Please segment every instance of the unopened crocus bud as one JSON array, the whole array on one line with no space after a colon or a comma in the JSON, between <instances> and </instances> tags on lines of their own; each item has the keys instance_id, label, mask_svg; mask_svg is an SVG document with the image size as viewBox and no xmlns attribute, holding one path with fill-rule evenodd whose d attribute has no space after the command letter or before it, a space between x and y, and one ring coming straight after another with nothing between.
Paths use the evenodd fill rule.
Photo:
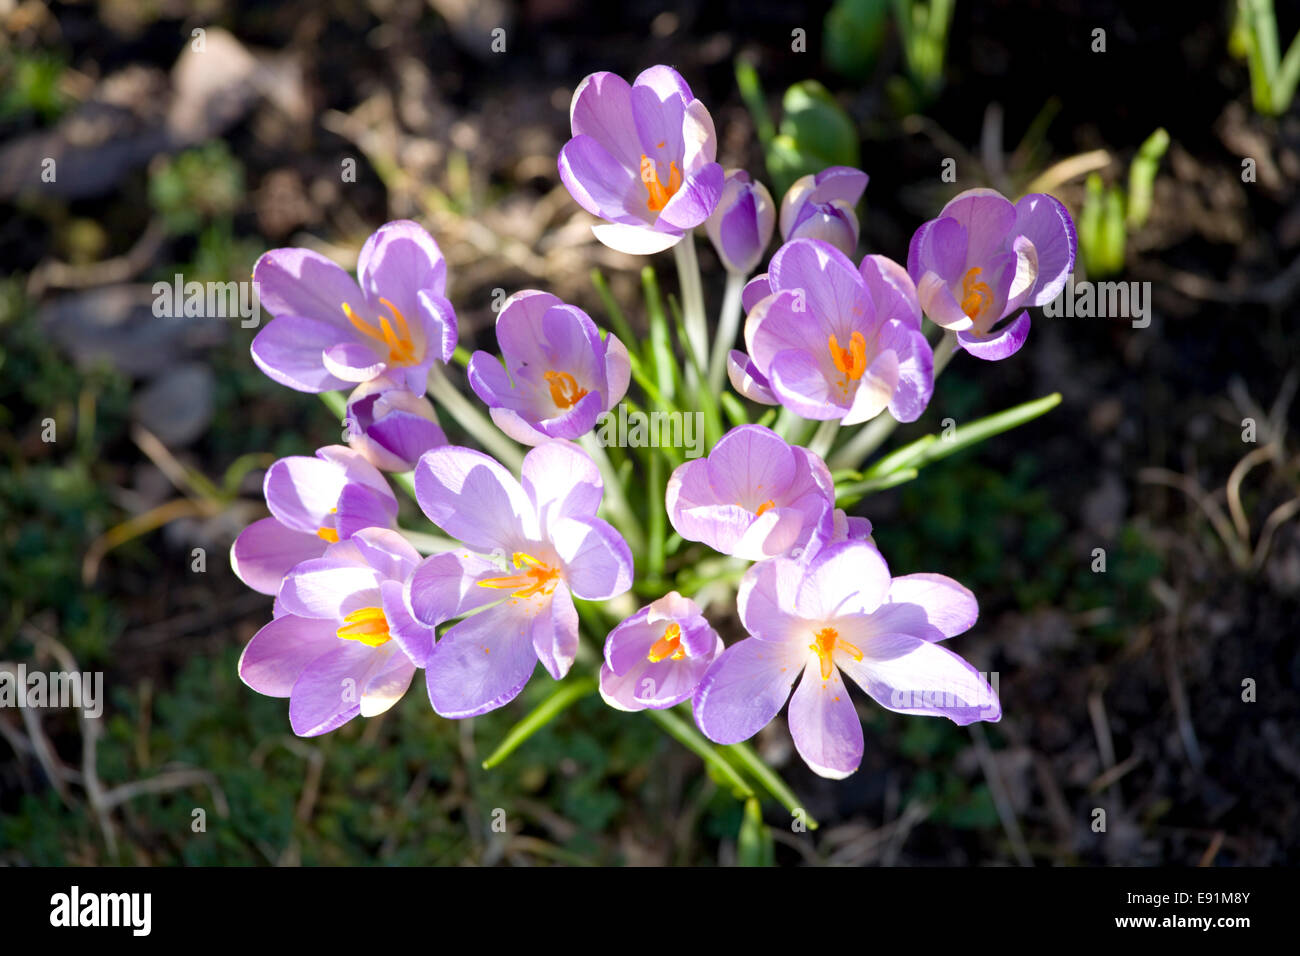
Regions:
<instances>
[{"instance_id":1,"label":"unopened crocus bud","mask_svg":"<svg viewBox=\"0 0 1300 956\"><path fill-rule=\"evenodd\" d=\"M445 434L438 424L435 409L428 399L385 377L381 377L360 385L350 396L347 405L348 442L350 446L377 468L387 471L410 471L425 451L448 444Z\"/></svg>"},{"instance_id":2,"label":"unopened crocus bud","mask_svg":"<svg viewBox=\"0 0 1300 956\"><path fill-rule=\"evenodd\" d=\"M764 184L752 180L747 172L741 169L731 169L726 174L721 199L717 207L705 224L706 231L724 265L730 272L747 275L757 267L771 239L775 225L775 207L770 194Z\"/></svg>"},{"instance_id":3,"label":"unopened crocus bud","mask_svg":"<svg viewBox=\"0 0 1300 956\"><path fill-rule=\"evenodd\" d=\"M780 213L780 227L784 242L797 238L819 239L828 242L852 258L856 250L859 231L858 222L854 209L869 182L867 174L853 167L835 166L797 179L783 198Z\"/></svg>"}]
</instances>

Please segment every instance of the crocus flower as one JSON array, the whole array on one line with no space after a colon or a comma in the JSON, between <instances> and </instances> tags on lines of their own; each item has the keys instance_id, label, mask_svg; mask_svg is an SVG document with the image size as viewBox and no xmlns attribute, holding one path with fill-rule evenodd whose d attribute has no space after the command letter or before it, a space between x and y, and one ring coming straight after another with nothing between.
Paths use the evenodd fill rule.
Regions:
<instances>
[{"instance_id":1,"label":"crocus flower","mask_svg":"<svg viewBox=\"0 0 1300 956\"><path fill-rule=\"evenodd\" d=\"M705 224L706 231L719 257L728 271L747 276L759 263L771 239L775 224L775 209L769 192L761 182L753 181L744 169L727 170L721 198L716 208Z\"/></svg>"},{"instance_id":2,"label":"crocus flower","mask_svg":"<svg viewBox=\"0 0 1300 956\"><path fill-rule=\"evenodd\" d=\"M782 201L780 212L780 225L783 242L798 238L821 239L836 247L847 256L854 257L859 235L858 221L854 210L868 183L868 174L851 167L835 166L801 177L790 187Z\"/></svg>"},{"instance_id":3,"label":"crocus flower","mask_svg":"<svg viewBox=\"0 0 1300 956\"><path fill-rule=\"evenodd\" d=\"M329 546L321 557L301 563L285 578L278 599L283 612L256 633L244 650L239 663L239 676L255 691L272 697L288 697L291 727L298 736L316 736L334 729L357 716L373 716L388 710L406 691L416 668L411 653L425 654L432 643L432 631L410 618L403 604L403 583L419 561L419 553L398 533L389 529L368 528Z\"/></svg>"},{"instance_id":4,"label":"crocus flower","mask_svg":"<svg viewBox=\"0 0 1300 956\"><path fill-rule=\"evenodd\" d=\"M807 419L840 419L845 426L866 421L887 408L899 422L914 422L928 405L933 389L933 354L921 330L921 314L912 280L900 265L882 256L868 255L857 270L840 250L821 240L797 239L783 245L772 258L768 274L752 279L741 298L751 303L744 330L748 354L733 350L728 359L729 374L735 390L760 403L781 404Z\"/></svg>"},{"instance_id":5,"label":"crocus flower","mask_svg":"<svg viewBox=\"0 0 1300 956\"><path fill-rule=\"evenodd\" d=\"M724 648L722 640L704 617L695 602L672 590L665 596L642 608L611 631L606 640L599 684L602 697L613 708L628 711L669 708L690 697L707 669Z\"/></svg>"},{"instance_id":6,"label":"crocus flower","mask_svg":"<svg viewBox=\"0 0 1300 956\"><path fill-rule=\"evenodd\" d=\"M604 491L598 468L584 452L567 442L552 441L535 447L525 456L519 481L491 457L467 448L448 446L425 453L415 471L416 498L429 520L466 546L460 557L466 570L460 579L446 565L427 562L411 576L409 608L421 623L437 624L472 605L496 598L499 602L455 623L435 646L426 663L428 692L435 711L446 718L468 717L497 708L514 698L529 680L539 659L553 679L566 675L578 647L578 619L572 596L601 601L622 593L631 587L633 564L628 546L613 527L595 516ZM485 576L481 562L471 561L474 555L501 555L512 564L515 572Z\"/></svg>"},{"instance_id":7,"label":"crocus flower","mask_svg":"<svg viewBox=\"0 0 1300 956\"><path fill-rule=\"evenodd\" d=\"M348 398L346 409L349 445L379 469L387 471L408 471L413 469L420 456L431 448L447 444L446 436L438 423L434 407L424 395L413 392L384 375L357 387Z\"/></svg>"},{"instance_id":8,"label":"crocus flower","mask_svg":"<svg viewBox=\"0 0 1300 956\"><path fill-rule=\"evenodd\" d=\"M273 380L300 391L317 392L346 389L384 374L423 394L428 372L435 360L449 361L457 342L456 315L445 295L446 263L435 241L422 227L411 221L393 221L369 236L358 257L358 282L331 260L308 249L282 248L269 251L258 260L252 275L261 301L275 317L253 340L251 351L256 364Z\"/></svg>"},{"instance_id":9,"label":"crocus flower","mask_svg":"<svg viewBox=\"0 0 1300 956\"><path fill-rule=\"evenodd\" d=\"M909 245L908 266L923 311L937 324L957 332L958 345L979 359L994 360L1010 357L1023 345L1031 326L1027 310L996 330L997 323L1026 305L1042 306L1060 293L1074 265L1077 243L1074 225L1064 206L1049 194L1029 194L1013 204L993 189L966 190L948 203L937 218L923 224L914 234Z\"/></svg>"},{"instance_id":10,"label":"crocus flower","mask_svg":"<svg viewBox=\"0 0 1300 956\"><path fill-rule=\"evenodd\" d=\"M263 484L265 499L272 516L252 523L237 538L231 550L231 567L246 585L264 594L277 594L284 576L298 563L322 556L329 544L347 539L365 527L391 528L398 511L397 502L383 475L357 452L345 446L331 445L317 450L316 457L294 456L278 460L267 470Z\"/></svg>"},{"instance_id":11,"label":"crocus flower","mask_svg":"<svg viewBox=\"0 0 1300 956\"><path fill-rule=\"evenodd\" d=\"M618 403L627 391L631 366L625 345L611 333L602 341L598 328L584 311L542 291L526 290L509 297L496 320L496 336L506 365L483 350L472 355L467 372L472 389L490 408L490 415L503 432L521 443L535 445L553 438L575 439L593 429L600 415Z\"/></svg>"},{"instance_id":12,"label":"crocus flower","mask_svg":"<svg viewBox=\"0 0 1300 956\"><path fill-rule=\"evenodd\" d=\"M979 611L972 592L942 574L916 574L891 578L885 561L873 546L863 541L849 541L823 548L809 563L779 558L755 564L745 576L738 593L739 616L751 636L727 648L706 673L693 699L695 719L707 737L719 743L734 743L751 737L778 713L802 671L789 706L789 726L798 753L821 776L843 778L858 768L863 750L863 731L842 676L846 674L880 705L897 712L948 717L958 724L1000 719L1001 709L993 690L971 665L938 643L972 627Z\"/></svg>"},{"instance_id":13,"label":"crocus flower","mask_svg":"<svg viewBox=\"0 0 1300 956\"><path fill-rule=\"evenodd\" d=\"M833 480L823 460L803 447L789 445L771 429L757 425L742 425L727 432L706 457L689 461L674 470L666 487L666 505L672 526L686 540L703 542L720 553L755 561L784 554L807 543L820 526L823 534L830 534L834 496Z\"/></svg>"},{"instance_id":14,"label":"crocus flower","mask_svg":"<svg viewBox=\"0 0 1300 956\"><path fill-rule=\"evenodd\" d=\"M716 135L710 114L676 70L660 64L641 73L631 85L615 74L601 71L587 76L575 90L570 109L572 137L561 150L558 161L560 178L579 206L607 222L592 227L596 238L609 247L630 254L650 254L674 246L686 233L705 221L717 206L723 189L723 170L716 161Z\"/></svg>"}]
</instances>

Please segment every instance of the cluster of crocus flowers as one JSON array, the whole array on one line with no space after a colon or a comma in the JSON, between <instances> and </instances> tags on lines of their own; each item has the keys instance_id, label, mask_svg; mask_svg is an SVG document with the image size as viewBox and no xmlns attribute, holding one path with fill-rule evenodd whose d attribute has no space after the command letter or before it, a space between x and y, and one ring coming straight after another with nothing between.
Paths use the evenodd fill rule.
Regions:
<instances>
[{"instance_id":1,"label":"cluster of crocus flowers","mask_svg":"<svg viewBox=\"0 0 1300 956\"><path fill-rule=\"evenodd\" d=\"M797 752L821 776L844 777L860 765L864 737L847 681L889 710L966 722L999 719L1002 709L987 680L943 643L973 627L979 610L972 592L944 574L891 575L868 520L838 508L836 478L824 459L839 426L918 419L931 401L938 364L922 325L926 315L963 349L985 360L1007 357L1023 344L1029 320L1023 308L1053 299L1073 267L1076 243L1069 215L1056 199L1035 193L1014 203L988 189L964 192L915 232L905 267L880 254L858 258L857 207L869 180L862 170L835 166L796 180L776 211L767 188L743 170L722 171L711 115L674 69L656 65L629 83L612 73L592 73L574 91L570 138L558 157L560 178L577 203L603 221L592 228L600 242L627 253L650 254L675 246L696 277L682 273L683 329L703 313L693 230L702 225L728 274L717 353L690 347L702 403L728 373L735 392L756 403L784 407L775 429L745 422L720 435L707 455L678 465L663 486L662 514L658 568L647 578L628 542L647 538L639 525L625 534L627 470L613 469L590 432L627 394L634 369L651 402L662 398L641 373L651 365L660 382L692 380L632 342L602 331L585 311L542 290L519 291L505 302L494 327L498 355L478 350L466 362L467 382L491 420L453 393L441 369L457 351L457 318L447 295L447 265L434 239L414 222L389 222L360 249L356 279L320 254L279 248L260 258L253 276L274 319L253 341L253 358L272 380L304 392L351 391L344 403L348 444L278 461L265 474L268 517L246 528L232 547L232 566L249 587L275 597L271 620L248 644L238 667L245 682L260 693L287 698L294 733L313 736L392 707L422 668L428 700L437 714L455 720L485 713L515 700L541 666L554 681L575 667L587 611L608 614L597 687L608 706L625 712L689 706L705 737L725 745L751 738L785 707ZM746 636L727 647L711 620L719 588L682 595L691 576L663 568L667 540L725 571ZM393 472L442 536L409 535L397 526L398 504L382 471ZM449 443L438 414L445 411L497 456ZM800 419L820 423L826 443L799 444ZM778 223L782 240L763 273L744 282L763 262ZM744 350L731 350L744 313Z\"/></svg>"}]
</instances>

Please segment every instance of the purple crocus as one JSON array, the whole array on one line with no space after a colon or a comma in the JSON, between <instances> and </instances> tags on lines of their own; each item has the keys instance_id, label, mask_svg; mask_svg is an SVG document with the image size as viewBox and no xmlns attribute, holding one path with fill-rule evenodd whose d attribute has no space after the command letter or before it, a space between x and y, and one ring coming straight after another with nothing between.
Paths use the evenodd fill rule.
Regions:
<instances>
[{"instance_id":1,"label":"purple crocus","mask_svg":"<svg viewBox=\"0 0 1300 956\"><path fill-rule=\"evenodd\" d=\"M553 679L561 679L570 668L578 647L578 619L572 595L591 600L610 599L631 587L633 563L627 544L613 527L595 516L604 491L599 471L587 455L569 442L551 441L533 448L524 458L519 481L491 457L467 448L448 446L424 454L415 472L416 495L421 508L434 524L466 546L454 556L463 570L452 568L447 557L429 558L410 578L408 605L416 619L431 626L492 600L499 601L451 626L433 649L425 665L429 695L436 713L456 719L483 713L511 701L529 680L539 659ZM490 577L478 555L496 555L513 565L513 573L496 568Z\"/></svg>"},{"instance_id":2,"label":"purple crocus","mask_svg":"<svg viewBox=\"0 0 1300 956\"><path fill-rule=\"evenodd\" d=\"M316 457L292 456L278 460L266 471L263 486L270 517L251 523L237 538L231 550L231 567L246 585L264 594L277 594L285 575L298 563L322 556L330 544L347 539L364 528L391 528L398 511L397 502L383 475L355 450L334 444L317 450Z\"/></svg>"},{"instance_id":3,"label":"purple crocus","mask_svg":"<svg viewBox=\"0 0 1300 956\"><path fill-rule=\"evenodd\" d=\"M1023 345L1031 326L1027 310L997 329L995 325L1026 305L1041 306L1057 297L1073 268L1077 247L1075 228L1068 211L1058 200L1047 194L1028 194L1014 204L994 190L981 188L964 191L947 204L936 219L925 222L914 234L909 245L908 266L923 311L938 325L956 331L958 345L979 359L994 360L1010 357Z\"/></svg>"},{"instance_id":4,"label":"purple crocus","mask_svg":"<svg viewBox=\"0 0 1300 956\"><path fill-rule=\"evenodd\" d=\"M606 640L599 684L601 695L610 706L625 711L669 708L690 697L710 665L723 650L724 645L695 602L673 591L642 608L611 631Z\"/></svg>"},{"instance_id":5,"label":"purple crocus","mask_svg":"<svg viewBox=\"0 0 1300 956\"><path fill-rule=\"evenodd\" d=\"M760 403L781 404L807 419L840 419L845 426L865 422L887 408L899 422L914 422L926 408L933 390L933 354L921 330L921 314L912 280L900 265L882 256L868 255L857 270L841 251L821 240L797 239L783 245L772 258L768 273L748 282L741 300L750 304L744 333L748 354L732 350L728 360L729 375L736 391Z\"/></svg>"},{"instance_id":6,"label":"purple crocus","mask_svg":"<svg viewBox=\"0 0 1300 956\"><path fill-rule=\"evenodd\" d=\"M634 255L649 254L669 248L709 217L721 198L724 175L716 157L716 136L711 115L680 75L670 67L659 65L642 72L631 85L615 74L601 71L587 76L575 90L570 109L572 137L561 150L557 164L562 182L579 205L605 222L592 228L597 239L611 248Z\"/></svg>"},{"instance_id":7,"label":"purple crocus","mask_svg":"<svg viewBox=\"0 0 1300 956\"><path fill-rule=\"evenodd\" d=\"M775 224L775 209L770 193L762 183L752 180L747 172L741 168L727 171L721 198L716 208L705 224L706 231L723 265L729 272L747 275L757 267L771 239Z\"/></svg>"},{"instance_id":8,"label":"purple crocus","mask_svg":"<svg viewBox=\"0 0 1300 956\"><path fill-rule=\"evenodd\" d=\"M457 318L445 294L446 263L434 239L421 227L412 221L395 221L386 224L368 238L358 257L358 282L334 262L315 252L297 247L270 250L259 259L252 275L261 301L275 317L252 341L253 361L273 380L300 391L315 392L348 389L384 374L422 395L433 361L449 361L457 343Z\"/></svg>"},{"instance_id":9,"label":"purple crocus","mask_svg":"<svg viewBox=\"0 0 1300 956\"><path fill-rule=\"evenodd\" d=\"M240 658L239 675L251 689L272 697L288 697L291 727L298 736L314 736L331 731L357 716L374 716L387 710L406 692L416 668L412 655L425 655L432 642L432 630L411 619L403 604L403 583L419 561L418 552L395 531L370 527L328 547L321 557L298 564L285 579L278 597L281 613L253 636Z\"/></svg>"},{"instance_id":10,"label":"purple crocus","mask_svg":"<svg viewBox=\"0 0 1300 956\"><path fill-rule=\"evenodd\" d=\"M849 257L854 257L859 235L859 224L854 210L865 190L869 178L866 173L852 167L836 166L798 178L781 201L780 226L783 242L798 238L820 239L828 242Z\"/></svg>"},{"instance_id":11,"label":"purple crocus","mask_svg":"<svg viewBox=\"0 0 1300 956\"><path fill-rule=\"evenodd\" d=\"M424 395L415 393L389 378L383 376L359 385L348 398L346 409L349 445L379 469L386 471L408 471L413 469L420 456L431 448L447 444L447 438L439 425L434 407Z\"/></svg>"},{"instance_id":12,"label":"purple crocus","mask_svg":"<svg viewBox=\"0 0 1300 956\"><path fill-rule=\"evenodd\" d=\"M510 296L496 320L496 336L506 365L490 354L479 350L472 357L466 372L472 389L489 407L494 422L512 439L533 446L554 438L575 439L594 428L600 415L618 403L627 391L630 377L630 362L626 346L611 333L603 341L596 326L584 311L548 293L528 289Z\"/></svg>"},{"instance_id":13,"label":"purple crocus","mask_svg":"<svg viewBox=\"0 0 1300 956\"><path fill-rule=\"evenodd\" d=\"M910 714L945 716L959 724L1000 719L1001 707L993 690L972 666L938 643L971 628L979 612L972 592L942 574L916 574L893 578L876 547L862 541L848 541L824 548L808 563L779 558L753 565L738 590L738 613L750 636L726 649L705 674L692 702L697 724L712 741L725 744L748 739L777 715L802 671L803 675L789 703L789 726L797 751L819 775L841 779L858 768L863 752L863 731L842 675L846 674L866 693L887 709Z\"/></svg>"},{"instance_id":14,"label":"purple crocus","mask_svg":"<svg viewBox=\"0 0 1300 956\"><path fill-rule=\"evenodd\" d=\"M740 425L722 437L707 457L689 461L674 470L667 485L665 501L672 526L686 540L703 542L718 552L750 560L762 560L806 545L819 528L824 536L831 533L834 486L829 470L819 457L800 446L791 446L770 429L757 425Z\"/></svg>"}]
</instances>

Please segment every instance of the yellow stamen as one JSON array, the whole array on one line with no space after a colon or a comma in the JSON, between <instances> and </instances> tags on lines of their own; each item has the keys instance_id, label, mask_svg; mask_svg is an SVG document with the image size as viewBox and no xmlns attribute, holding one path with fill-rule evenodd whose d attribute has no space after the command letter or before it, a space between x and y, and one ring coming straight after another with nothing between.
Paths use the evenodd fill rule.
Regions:
<instances>
[{"instance_id":1,"label":"yellow stamen","mask_svg":"<svg viewBox=\"0 0 1300 956\"><path fill-rule=\"evenodd\" d=\"M336 633L339 638L347 640L356 640L368 646L378 647L390 640L387 621L382 608L372 606L359 609L350 613L344 617L344 625L338 628Z\"/></svg>"},{"instance_id":2,"label":"yellow stamen","mask_svg":"<svg viewBox=\"0 0 1300 956\"><path fill-rule=\"evenodd\" d=\"M828 336L828 348L835 367L844 377L837 384L847 392L850 382L859 380L865 372L867 367L865 338L861 332L855 330L851 335L848 349L841 348L835 334Z\"/></svg>"},{"instance_id":3,"label":"yellow stamen","mask_svg":"<svg viewBox=\"0 0 1300 956\"><path fill-rule=\"evenodd\" d=\"M680 626L675 622L668 625L663 636L651 647L646 659L652 663L657 663L667 658L674 660L679 660L685 657L685 649L681 644L681 633Z\"/></svg>"},{"instance_id":4,"label":"yellow stamen","mask_svg":"<svg viewBox=\"0 0 1300 956\"><path fill-rule=\"evenodd\" d=\"M557 407L562 410L570 408L588 394L587 390L579 387L574 377L566 372L546 371L544 376L549 385L551 396Z\"/></svg>"},{"instance_id":5,"label":"yellow stamen","mask_svg":"<svg viewBox=\"0 0 1300 956\"><path fill-rule=\"evenodd\" d=\"M410 328L403 314L387 299L380 296L379 301L392 312L392 323L385 317L379 317L379 329L357 316L349 303L343 302L342 308L350 323L364 335L386 346L389 350L388 363L395 365L409 365L415 361L415 347Z\"/></svg>"},{"instance_id":6,"label":"yellow stamen","mask_svg":"<svg viewBox=\"0 0 1300 956\"><path fill-rule=\"evenodd\" d=\"M985 282L977 280L982 271L981 267L974 267L967 271L962 280L962 287L963 297L961 303L962 311L975 322L984 310L992 303L993 295L991 287Z\"/></svg>"},{"instance_id":7,"label":"yellow stamen","mask_svg":"<svg viewBox=\"0 0 1300 956\"><path fill-rule=\"evenodd\" d=\"M315 532L319 538L330 543L337 543L340 539L337 531L334 527L322 526ZM337 514L337 507L330 510L330 514Z\"/></svg>"},{"instance_id":8,"label":"yellow stamen","mask_svg":"<svg viewBox=\"0 0 1300 956\"><path fill-rule=\"evenodd\" d=\"M666 186L660 181L656 162L642 153L640 168L640 177L648 193L647 206L650 211L657 212L661 210L678 190L682 184L682 177L675 162L671 162L669 168L669 180Z\"/></svg>"},{"instance_id":9,"label":"yellow stamen","mask_svg":"<svg viewBox=\"0 0 1300 956\"><path fill-rule=\"evenodd\" d=\"M815 642L809 645L809 649L814 651L819 657L821 678L825 681L830 679L833 669L833 654L838 649L843 651L856 661L861 661L863 657L862 651L853 644L840 638L836 629L832 627L826 627L815 633Z\"/></svg>"},{"instance_id":10,"label":"yellow stamen","mask_svg":"<svg viewBox=\"0 0 1300 956\"><path fill-rule=\"evenodd\" d=\"M519 568L526 564L528 568L519 574L490 578L479 582L479 586L513 591L512 597L531 597L538 594L551 594L561 574L560 569L550 567L533 556L517 551L513 556L514 567Z\"/></svg>"}]
</instances>

